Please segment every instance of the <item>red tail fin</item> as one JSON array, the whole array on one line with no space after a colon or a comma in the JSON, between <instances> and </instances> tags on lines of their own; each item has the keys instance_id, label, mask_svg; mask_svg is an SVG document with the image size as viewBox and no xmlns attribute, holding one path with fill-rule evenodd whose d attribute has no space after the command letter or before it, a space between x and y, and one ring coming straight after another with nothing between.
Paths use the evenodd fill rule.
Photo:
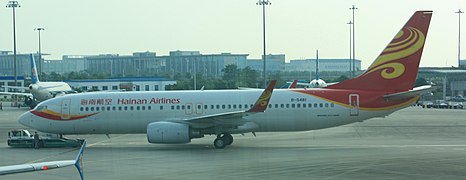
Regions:
<instances>
[{"instance_id":1,"label":"red tail fin","mask_svg":"<svg viewBox=\"0 0 466 180\"><path fill-rule=\"evenodd\" d=\"M359 77L341 82L327 87L333 89L346 89L369 90L386 90L398 92L401 91L405 91L413 88L417 74L420 61L432 14L432 11L417 11L397 34L384 50L365 72Z\"/></svg>"},{"instance_id":2,"label":"red tail fin","mask_svg":"<svg viewBox=\"0 0 466 180\"><path fill-rule=\"evenodd\" d=\"M272 80L267 87L262 93L260 97L258 99L253 107L246 112L263 112L266 110L273 92L276 82L276 80Z\"/></svg>"}]
</instances>

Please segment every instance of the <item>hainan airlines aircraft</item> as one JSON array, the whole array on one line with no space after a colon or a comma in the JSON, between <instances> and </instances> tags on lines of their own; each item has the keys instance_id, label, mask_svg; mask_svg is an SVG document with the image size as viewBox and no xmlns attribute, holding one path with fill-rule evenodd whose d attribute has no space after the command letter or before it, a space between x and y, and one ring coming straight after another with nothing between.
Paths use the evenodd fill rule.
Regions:
<instances>
[{"instance_id":1,"label":"hainan airlines aircraft","mask_svg":"<svg viewBox=\"0 0 466 180\"><path fill-rule=\"evenodd\" d=\"M109 134L146 133L149 143L189 143L194 138L200 138L206 135L217 135L214 144L215 148L222 148L233 143L233 134L264 132L303 131L327 128L363 121L375 117L384 117L398 110L409 106L417 101L420 94L429 90L430 86L417 87L413 89L431 17L433 11L417 11L411 18L363 75L356 78L344 81L324 88L310 89L278 89L274 90L275 81L271 82L265 90L254 89L246 90L167 91L163 92L103 92L76 94L50 99L41 103L34 109L21 115L18 121L24 125L45 132L63 134Z\"/></svg>"},{"instance_id":2,"label":"hainan airlines aircraft","mask_svg":"<svg viewBox=\"0 0 466 180\"><path fill-rule=\"evenodd\" d=\"M37 74L37 70L33 54L30 55L31 65L31 83L29 87L7 86L2 87L7 88L25 90L29 90L31 93L26 93L4 92L0 92L0 94L13 95L24 96L26 97L26 101L32 108L39 102L58 96L71 93L75 93L67 83L63 82L40 82Z\"/></svg>"}]
</instances>

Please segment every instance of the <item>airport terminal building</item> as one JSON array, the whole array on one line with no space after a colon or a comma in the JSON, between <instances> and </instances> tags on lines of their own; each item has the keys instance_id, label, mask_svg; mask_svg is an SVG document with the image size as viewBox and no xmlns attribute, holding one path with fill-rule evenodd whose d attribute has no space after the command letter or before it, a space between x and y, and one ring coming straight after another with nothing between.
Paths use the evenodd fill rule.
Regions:
<instances>
[{"instance_id":1,"label":"airport terminal building","mask_svg":"<svg viewBox=\"0 0 466 180\"><path fill-rule=\"evenodd\" d=\"M97 79L87 80L74 80L64 81L67 83L74 89L85 92L92 91L164 91L167 85L172 85L176 84L176 81L168 80L164 78L156 77L125 77L123 78Z\"/></svg>"},{"instance_id":2,"label":"airport terminal building","mask_svg":"<svg viewBox=\"0 0 466 180\"><path fill-rule=\"evenodd\" d=\"M107 73L112 77L119 77L140 76L150 74L158 75L167 74L172 77L178 74L201 74L205 77L221 78L223 75L223 71L227 65L235 64L240 70L248 66L259 72L263 72L263 63L262 59L248 59L249 54L235 54L231 53L209 54L202 54L198 51L178 51L170 51L168 55L159 56L154 52L136 52L131 55L108 54L94 55L64 55L61 60L43 60L43 72L63 74L73 72L86 71L92 73ZM267 71L271 72L286 71L307 71L315 69L315 59L291 60L288 63L284 54L270 54L266 56L267 62ZM345 72L349 70L349 59L319 59L319 66L321 71L336 71ZM13 54L8 51L0 51L0 76L13 76ZM30 77L30 65L29 54L17 54L18 74L26 77ZM361 69L361 61L356 59L356 69ZM35 62L38 66L38 71L41 72L39 62ZM36 60L39 58L36 53Z\"/></svg>"}]
</instances>

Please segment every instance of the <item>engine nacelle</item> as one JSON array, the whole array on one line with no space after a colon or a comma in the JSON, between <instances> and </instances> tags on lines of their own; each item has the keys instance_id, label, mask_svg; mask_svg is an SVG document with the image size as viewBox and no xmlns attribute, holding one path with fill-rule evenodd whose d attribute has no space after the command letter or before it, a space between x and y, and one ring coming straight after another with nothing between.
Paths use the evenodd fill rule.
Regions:
<instances>
[{"instance_id":1,"label":"engine nacelle","mask_svg":"<svg viewBox=\"0 0 466 180\"><path fill-rule=\"evenodd\" d=\"M198 138L204 136L198 132L194 131L190 129L189 125L185 124L169 122L154 122L147 125L147 138L150 143L155 143L174 144L189 143L192 138Z\"/></svg>"}]
</instances>

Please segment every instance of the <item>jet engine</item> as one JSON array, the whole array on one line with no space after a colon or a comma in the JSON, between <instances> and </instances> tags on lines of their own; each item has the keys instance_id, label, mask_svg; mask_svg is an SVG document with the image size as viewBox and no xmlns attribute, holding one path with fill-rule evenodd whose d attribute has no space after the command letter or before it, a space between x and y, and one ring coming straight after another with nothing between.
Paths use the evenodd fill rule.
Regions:
<instances>
[{"instance_id":1,"label":"jet engine","mask_svg":"<svg viewBox=\"0 0 466 180\"><path fill-rule=\"evenodd\" d=\"M39 88L39 86L35 84L31 84L30 86L29 84L29 90L32 90L37 91Z\"/></svg>"},{"instance_id":2,"label":"jet engine","mask_svg":"<svg viewBox=\"0 0 466 180\"><path fill-rule=\"evenodd\" d=\"M175 144L188 143L190 142L192 138L198 138L203 137L203 134L190 128L188 124L177 123L169 122L154 122L147 125L147 134L148 142L153 143Z\"/></svg>"}]
</instances>

